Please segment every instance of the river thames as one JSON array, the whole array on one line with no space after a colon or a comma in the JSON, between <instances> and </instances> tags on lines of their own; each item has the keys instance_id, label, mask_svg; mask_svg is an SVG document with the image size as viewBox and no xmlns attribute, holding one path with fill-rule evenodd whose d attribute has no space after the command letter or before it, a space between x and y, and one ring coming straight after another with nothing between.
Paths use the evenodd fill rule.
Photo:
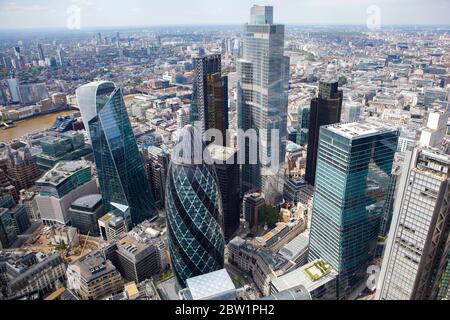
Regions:
<instances>
[{"instance_id":1,"label":"river thames","mask_svg":"<svg viewBox=\"0 0 450 320\"><path fill-rule=\"evenodd\" d=\"M64 115L70 115L77 110L67 110L65 111L59 112L35 117L20 121L15 122L16 127L11 128L7 129L0 129L0 142L10 142L11 140L18 139L28 134L32 134L40 132L50 128L56 120L57 116Z\"/></svg>"}]
</instances>

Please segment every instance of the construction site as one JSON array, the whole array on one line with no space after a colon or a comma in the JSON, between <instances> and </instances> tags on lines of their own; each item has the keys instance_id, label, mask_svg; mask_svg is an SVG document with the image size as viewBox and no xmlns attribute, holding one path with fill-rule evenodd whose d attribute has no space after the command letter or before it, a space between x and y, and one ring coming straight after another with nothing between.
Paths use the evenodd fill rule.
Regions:
<instances>
[{"instance_id":1,"label":"construction site","mask_svg":"<svg viewBox=\"0 0 450 320\"><path fill-rule=\"evenodd\" d=\"M96 237L92 237L88 235L81 235L76 228L59 226L47 226L41 225L36 231L31 234L20 249L14 249L14 251L27 252L41 252L45 254L50 254L56 252L60 252L63 260L68 264L100 248L105 242L102 238Z\"/></svg>"}]
</instances>

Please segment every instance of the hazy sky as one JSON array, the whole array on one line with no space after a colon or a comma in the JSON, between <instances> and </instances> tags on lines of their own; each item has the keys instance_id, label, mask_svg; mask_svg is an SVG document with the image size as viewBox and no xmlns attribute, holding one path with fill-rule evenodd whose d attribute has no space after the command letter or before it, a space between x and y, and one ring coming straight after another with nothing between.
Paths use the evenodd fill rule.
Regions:
<instances>
[{"instance_id":1,"label":"hazy sky","mask_svg":"<svg viewBox=\"0 0 450 320\"><path fill-rule=\"evenodd\" d=\"M68 10L72 6L78 6L81 10L80 16L81 28L94 27L170 25L189 24L241 24L249 20L249 8L254 4L270 4L274 6L275 22L290 24L361 24L365 25L368 18L367 8L376 4L381 10L381 24L450 24L450 0L267 0L262 2L245 0L0 0L0 29L11 28L45 28L50 27L65 28L69 17Z\"/></svg>"}]
</instances>

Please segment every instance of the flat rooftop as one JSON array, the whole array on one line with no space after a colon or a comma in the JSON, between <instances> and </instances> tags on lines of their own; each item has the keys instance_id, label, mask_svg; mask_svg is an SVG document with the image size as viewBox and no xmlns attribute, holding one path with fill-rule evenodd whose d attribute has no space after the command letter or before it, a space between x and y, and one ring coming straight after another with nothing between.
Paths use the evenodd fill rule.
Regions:
<instances>
[{"instance_id":1,"label":"flat rooftop","mask_svg":"<svg viewBox=\"0 0 450 320\"><path fill-rule=\"evenodd\" d=\"M310 292L330 281L334 281L338 273L334 270L322 260L318 259L284 275L272 281L272 285L280 292L294 288L300 285L304 286L306 289Z\"/></svg>"},{"instance_id":2,"label":"flat rooftop","mask_svg":"<svg viewBox=\"0 0 450 320\"><path fill-rule=\"evenodd\" d=\"M60 162L53 168L43 175L36 183L49 183L54 185L58 185L67 178L71 176L77 172L91 166L90 162L82 160L78 161L64 161Z\"/></svg>"},{"instance_id":3,"label":"flat rooftop","mask_svg":"<svg viewBox=\"0 0 450 320\"><path fill-rule=\"evenodd\" d=\"M99 202L102 200L102 196L99 194L91 194L79 198L74 201L71 205L83 208L90 209L94 208L97 204Z\"/></svg>"},{"instance_id":4,"label":"flat rooftop","mask_svg":"<svg viewBox=\"0 0 450 320\"><path fill-rule=\"evenodd\" d=\"M377 134L397 131L397 129L378 122L373 122L363 121L365 122L342 123L325 126L326 129L332 132L351 140L359 139L372 136Z\"/></svg>"}]
</instances>

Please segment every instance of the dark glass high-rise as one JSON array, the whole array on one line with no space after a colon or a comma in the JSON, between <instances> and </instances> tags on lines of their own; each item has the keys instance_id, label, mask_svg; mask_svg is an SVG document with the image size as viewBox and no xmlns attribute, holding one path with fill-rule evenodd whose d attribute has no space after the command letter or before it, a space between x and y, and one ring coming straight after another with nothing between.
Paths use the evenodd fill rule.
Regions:
<instances>
[{"instance_id":1,"label":"dark glass high-rise","mask_svg":"<svg viewBox=\"0 0 450 320\"><path fill-rule=\"evenodd\" d=\"M338 89L338 82L333 80L323 80L319 82L319 88L318 97L311 99L311 104L309 118L308 143L307 154L305 180L311 185L315 185L318 149L319 145L319 139L320 127L322 126L339 123L341 118L342 105L343 101L343 91Z\"/></svg>"}]
</instances>

